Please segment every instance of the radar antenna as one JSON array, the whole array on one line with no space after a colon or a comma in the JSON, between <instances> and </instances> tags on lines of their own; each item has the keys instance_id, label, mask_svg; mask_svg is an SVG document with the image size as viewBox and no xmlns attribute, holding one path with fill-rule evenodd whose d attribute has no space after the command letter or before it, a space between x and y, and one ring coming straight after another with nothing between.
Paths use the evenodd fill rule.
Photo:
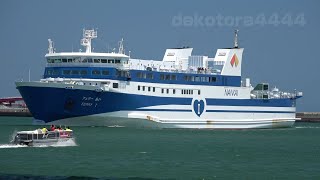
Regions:
<instances>
[{"instance_id":1,"label":"radar antenna","mask_svg":"<svg viewBox=\"0 0 320 180\"><path fill-rule=\"evenodd\" d=\"M238 34L239 30L237 29L233 32L235 32L234 47L234 48L238 48L239 47L238 44Z\"/></svg>"},{"instance_id":2,"label":"radar antenna","mask_svg":"<svg viewBox=\"0 0 320 180\"><path fill-rule=\"evenodd\" d=\"M97 31L93 30L95 29L89 30L87 30L83 29L83 39L81 39L81 45L86 47L86 53L91 53L91 40L95 38L97 38Z\"/></svg>"},{"instance_id":3,"label":"radar antenna","mask_svg":"<svg viewBox=\"0 0 320 180\"><path fill-rule=\"evenodd\" d=\"M48 39L49 44L48 53L50 54L54 53L54 48L53 41L50 39Z\"/></svg>"}]
</instances>

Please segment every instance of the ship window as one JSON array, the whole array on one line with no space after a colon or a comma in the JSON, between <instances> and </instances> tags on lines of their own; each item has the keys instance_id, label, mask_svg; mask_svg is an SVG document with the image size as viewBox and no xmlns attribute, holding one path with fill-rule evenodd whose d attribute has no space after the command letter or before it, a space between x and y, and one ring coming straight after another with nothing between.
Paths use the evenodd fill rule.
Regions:
<instances>
[{"instance_id":1,"label":"ship window","mask_svg":"<svg viewBox=\"0 0 320 180\"><path fill-rule=\"evenodd\" d=\"M142 73L141 72L137 72L137 76L138 78L142 78Z\"/></svg>"},{"instance_id":2,"label":"ship window","mask_svg":"<svg viewBox=\"0 0 320 180\"><path fill-rule=\"evenodd\" d=\"M161 93L164 93L164 89L161 89Z\"/></svg>"},{"instance_id":3,"label":"ship window","mask_svg":"<svg viewBox=\"0 0 320 180\"><path fill-rule=\"evenodd\" d=\"M81 70L80 73L82 75L87 75L87 70Z\"/></svg>"},{"instance_id":4,"label":"ship window","mask_svg":"<svg viewBox=\"0 0 320 180\"><path fill-rule=\"evenodd\" d=\"M118 88L119 84L117 83L113 83L113 88Z\"/></svg>"},{"instance_id":5,"label":"ship window","mask_svg":"<svg viewBox=\"0 0 320 180\"><path fill-rule=\"evenodd\" d=\"M200 81L200 77L196 76L195 79L196 82L199 82Z\"/></svg>"},{"instance_id":6,"label":"ship window","mask_svg":"<svg viewBox=\"0 0 320 180\"><path fill-rule=\"evenodd\" d=\"M138 85L138 90L140 90L140 85Z\"/></svg>"},{"instance_id":7,"label":"ship window","mask_svg":"<svg viewBox=\"0 0 320 180\"><path fill-rule=\"evenodd\" d=\"M145 91L145 86L142 86L142 90Z\"/></svg>"},{"instance_id":8,"label":"ship window","mask_svg":"<svg viewBox=\"0 0 320 180\"><path fill-rule=\"evenodd\" d=\"M188 81L188 76L184 76L184 80L187 81Z\"/></svg>"},{"instance_id":9,"label":"ship window","mask_svg":"<svg viewBox=\"0 0 320 180\"><path fill-rule=\"evenodd\" d=\"M166 90L167 94L169 93L169 89Z\"/></svg>"},{"instance_id":10,"label":"ship window","mask_svg":"<svg viewBox=\"0 0 320 180\"><path fill-rule=\"evenodd\" d=\"M72 61L72 59L68 59L68 63L71 63Z\"/></svg>"},{"instance_id":11,"label":"ship window","mask_svg":"<svg viewBox=\"0 0 320 180\"><path fill-rule=\"evenodd\" d=\"M53 63L55 61L52 59L47 59L47 63Z\"/></svg>"},{"instance_id":12,"label":"ship window","mask_svg":"<svg viewBox=\"0 0 320 180\"><path fill-rule=\"evenodd\" d=\"M164 80L164 74L160 74L160 80Z\"/></svg>"},{"instance_id":13,"label":"ship window","mask_svg":"<svg viewBox=\"0 0 320 180\"><path fill-rule=\"evenodd\" d=\"M184 90L181 90L181 94L184 94L183 91Z\"/></svg>"},{"instance_id":14,"label":"ship window","mask_svg":"<svg viewBox=\"0 0 320 180\"><path fill-rule=\"evenodd\" d=\"M101 59L101 63L107 63L108 62L107 59Z\"/></svg>"},{"instance_id":15,"label":"ship window","mask_svg":"<svg viewBox=\"0 0 320 180\"><path fill-rule=\"evenodd\" d=\"M93 70L92 73L94 75L100 75L101 73L101 71L97 70Z\"/></svg>"},{"instance_id":16,"label":"ship window","mask_svg":"<svg viewBox=\"0 0 320 180\"><path fill-rule=\"evenodd\" d=\"M61 59L56 59L55 58L54 63L61 63Z\"/></svg>"},{"instance_id":17,"label":"ship window","mask_svg":"<svg viewBox=\"0 0 320 180\"><path fill-rule=\"evenodd\" d=\"M109 71L107 70L103 70L102 73L104 75L109 75Z\"/></svg>"},{"instance_id":18,"label":"ship window","mask_svg":"<svg viewBox=\"0 0 320 180\"><path fill-rule=\"evenodd\" d=\"M198 95L202 94L201 93L199 89L198 91Z\"/></svg>"},{"instance_id":19,"label":"ship window","mask_svg":"<svg viewBox=\"0 0 320 180\"><path fill-rule=\"evenodd\" d=\"M100 59L94 59L94 63L100 63Z\"/></svg>"},{"instance_id":20,"label":"ship window","mask_svg":"<svg viewBox=\"0 0 320 180\"><path fill-rule=\"evenodd\" d=\"M71 71L69 70L63 70L63 74L65 75L69 75Z\"/></svg>"},{"instance_id":21,"label":"ship window","mask_svg":"<svg viewBox=\"0 0 320 180\"><path fill-rule=\"evenodd\" d=\"M153 74L152 73L148 73L147 76L148 79L153 79Z\"/></svg>"},{"instance_id":22,"label":"ship window","mask_svg":"<svg viewBox=\"0 0 320 180\"><path fill-rule=\"evenodd\" d=\"M63 64L64 63L67 63L67 59L62 59Z\"/></svg>"},{"instance_id":23,"label":"ship window","mask_svg":"<svg viewBox=\"0 0 320 180\"><path fill-rule=\"evenodd\" d=\"M151 87L148 87L148 91L151 91Z\"/></svg>"},{"instance_id":24,"label":"ship window","mask_svg":"<svg viewBox=\"0 0 320 180\"><path fill-rule=\"evenodd\" d=\"M174 88L173 90L173 94L175 94L176 90Z\"/></svg>"},{"instance_id":25,"label":"ship window","mask_svg":"<svg viewBox=\"0 0 320 180\"><path fill-rule=\"evenodd\" d=\"M165 80L170 80L170 75L166 75L165 78Z\"/></svg>"},{"instance_id":26,"label":"ship window","mask_svg":"<svg viewBox=\"0 0 320 180\"><path fill-rule=\"evenodd\" d=\"M146 79L146 73L142 73L144 79Z\"/></svg>"},{"instance_id":27,"label":"ship window","mask_svg":"<svg viewBox=\"0 0 320 180\"><path fill-rule=\"evenodd\" d=\"M153 92L155 92L155 87L153 87Z\"/></svg>"},{"instance_id":28,"label":"ship window","mask_svg":"<svg viewBox=\"0 0 320 180\"><path fill-rule=\"evenodd\" d=\"M87 59L88 61L88 63L92 63L93 62L91 58Z\"/></svg>"},{"instance_id":29,"label":"ship window","mask_svg":"<svg viewBox=\"0 0 320 180\"><path fill-rule=\"evenodd\" d=\"M216 82L216 77L211 77L210 79L209 77L209 82Z\"/></svg>"},{"instance_id":30,"label":"ship window","mask_svg":"<svg viewBox=\"0 0 320 180\"><path fill-rule=\"evenodd\" d=\"M176 75L171 75L171 80L177 80Z\"/></svg>"},{"instance_id":31,"label":"ship window","mask_svg":"<svg viewBox=\"0 0 320 180\"><path fill-rule=\"evenodd\" d=\"M191 90L191 94L193 94L193 90Z\"/></svg>"},{"instance_id":32,"label":"ship window","mask_svg":"<svg viewBox=\"0 0 320 180\"><path fill-rule=\"evenodd\" d=\"M73 75L78 75L79 73L79 71L77 70L72 70L71 73Z\"/></svg>"},{"instance_id":33,"label":"ship window","mask_svg":"<svg viewBox=\"0 0 320 180\"><path fill-rule=\"evenodd\" d=\"M119 64L120 62L119 58L118 60L117 58L115 61L116 64Z\"/></svg>"},{"instance_id":34,"label":"ship window","mask_svg":"<svg viewBox=\"0 0 320 180\"><path fill-rule=\"evenodd\" d=\"M112 59L108 59L108 63L114 63L114 60Z\"/></svg>"},{"instance_id":35,"label":"ship window","mask_svg":"<svg viewBox=\"0 0 320 180\"><path fill-rule=\"evenodd\" d=\"M53 75L59 75L59 70L54 70L53 73Z\"/></svg>"},{"instance_id":36,"label":"ship window","mask_svg":"<svg viewBox=\"0 0 320 180\"><path fill-rule=\"evenodd\" d=\"M52 70L47 70L46 74L48 75L52 75Z\"/></svg>"}]
</instances>

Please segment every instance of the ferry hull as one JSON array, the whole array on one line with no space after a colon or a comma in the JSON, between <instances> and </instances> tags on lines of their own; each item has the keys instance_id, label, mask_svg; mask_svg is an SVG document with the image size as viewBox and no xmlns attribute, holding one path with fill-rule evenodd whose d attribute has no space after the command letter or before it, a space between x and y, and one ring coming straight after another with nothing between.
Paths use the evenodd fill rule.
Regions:
<instances>
[{"instance_id":1,"label":"ferry hull","mask_svg":"<svg viewBox=\"0 0 320 180\"><path fill-rule=\"evenodd\" d=\"M112 126L166 128L199 128L222 129L270 128L289 127L293 126L295 119L295 99L272 99L268 100L258 99L236 99L230 100L202 98L205 102L202 109L198 109L194 103L199 101L192 98L173 98L128 94L105 91L100 92L86 89L67 89L61 84L50 85L43 83L23 82L25 83L17 83L17 87L34 117L37 123L78 126Z\"/></svg>"}]
</instances>

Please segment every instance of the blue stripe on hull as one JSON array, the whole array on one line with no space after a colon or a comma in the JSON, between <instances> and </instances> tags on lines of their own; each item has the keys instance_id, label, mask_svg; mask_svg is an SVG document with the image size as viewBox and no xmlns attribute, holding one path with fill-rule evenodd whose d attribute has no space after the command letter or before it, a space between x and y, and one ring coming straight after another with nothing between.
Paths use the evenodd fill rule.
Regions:
<instances>
[{"instance_id":1,"label":"blue stripe on hull","mask_svg":"<svg viewBox=\"0 0 320 180\"><path fill-rule=\"evenodd\" d=\"M19 86L18 88L28 107L34 118L48 122L67 118L83 116L125 110L142 110L137 108L152 106L163 105L190 105L190 112L191 110L192 98L183 98L159 97L140 95L106 92L99 92L86 90L40 87ZM268 100L254 99L237 100L227 99L206 99L207 105L236 106L254 106L277 107L292 107L295 100L291 99L272 99Z\"/></svg>"}]
</instances>

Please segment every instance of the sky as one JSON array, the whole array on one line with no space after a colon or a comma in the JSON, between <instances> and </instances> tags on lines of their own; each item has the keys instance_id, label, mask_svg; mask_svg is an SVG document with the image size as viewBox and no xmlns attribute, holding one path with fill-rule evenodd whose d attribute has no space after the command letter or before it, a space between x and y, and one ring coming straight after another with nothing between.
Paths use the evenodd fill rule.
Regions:
<instances>
[{"instance_id":1,"label":"sky","mask_svg":"<svg viewBox=\"0 0 320 180\"><path fill-rule=\"evenodd\" d=\"M242 71L242 78L250 77L252 84L266 82L284 91L292 91L296 90L304 92L304 97L297 101L297 111L305 111L316 112L320 111L320 68L319 50L320 42L320 1L314 0L299 1L285 0L254 1L248 0L214 1L210 0L190 1L181 0L171 1L153 1L141 0L131 1L113 0L109 1L61 0L54 1L42 0L3 0L0 4L0 54L1 58L0 73L0 97L20 96L14 85L15 81L28 80L28 73L30 68L31 80L39 80L43 74L46 62L44 57L48 50L48 39L52 38L57 52L66 51L77 51L81 48L80 43L83 28L95 28L98 32L98 38L93 40L94 51L105 52L116 47L119 40L124 38L126 52L131 51L131 58L162 60L166 48L189 46L194 48L193 55L207 55L213 58L218 48L233 47L234 29L239 29L239 46L244 48Z\"/></svg>"}]
</instances>

